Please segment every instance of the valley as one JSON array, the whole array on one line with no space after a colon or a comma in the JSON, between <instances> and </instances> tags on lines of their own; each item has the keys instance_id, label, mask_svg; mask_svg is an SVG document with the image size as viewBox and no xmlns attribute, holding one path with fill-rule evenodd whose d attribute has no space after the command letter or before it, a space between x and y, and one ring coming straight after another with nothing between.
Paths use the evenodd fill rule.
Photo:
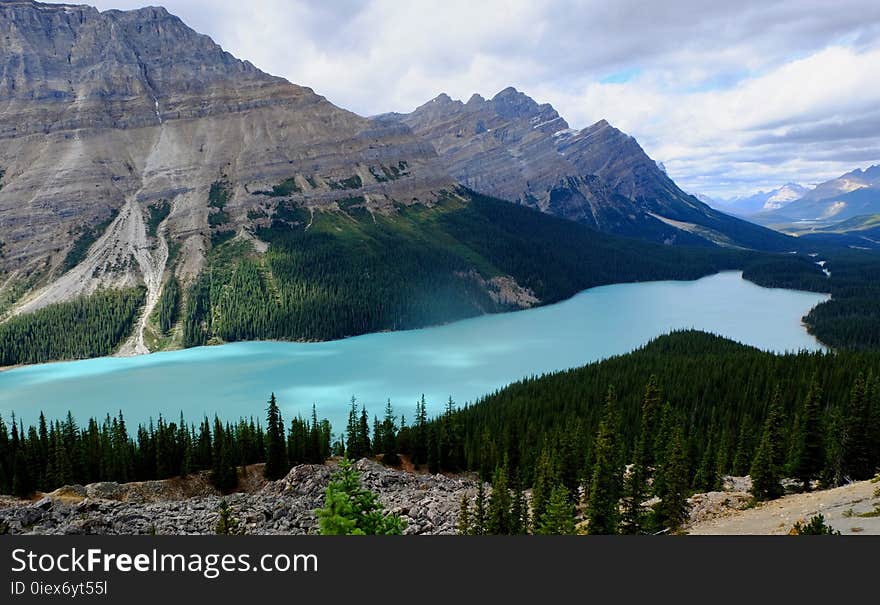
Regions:
<instances>
[{"instance_id":1,"label":"valley","mask_svg":"<svg viewBox=\"0 0 880 605\"><path fill-rule=\"evenodd\" d=\"M594 74L603 93L578 100L544 85L532 87L561 109L492 77L494 96L457 99L445 93L401 111L401 98L423 100L437 91L409 90L381 113L349 111L296 80L316 73L299 65L290 82L235 56L164 8L112 9L12 0L0 2L0 336L0 495L0 534L306 533L577 534L787 533L796 521L804 533L876 533L880 430L880 168L844 153L848 172L827 180L825 155L814 180L782 172L806 165L798 155L755 161L745 133L764 143L787 136L788 125L774 121L772 137L727 106L711 122L731 121L723 144L695 131L658 135L650 128L664 118L628 115L606 99L640 83L639 74ZM349 490L375 508L353 524L335 490ZM762 190L725 175L723 162L731 172L753 170ZM675 180L724 194L718 201L686 192ZM335 23L346 49L359 37ZM451 93L474 90L443 78Z\"/></svg>"}]
</instances>

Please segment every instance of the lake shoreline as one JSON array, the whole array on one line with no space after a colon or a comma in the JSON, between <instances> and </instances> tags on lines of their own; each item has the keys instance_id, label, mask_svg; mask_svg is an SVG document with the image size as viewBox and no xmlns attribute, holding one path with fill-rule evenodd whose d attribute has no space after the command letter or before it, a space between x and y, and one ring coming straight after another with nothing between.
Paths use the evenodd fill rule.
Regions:
<instances>
[{"instance_id":1,"label":"lake shoreline","mask_svg":"<svg viewBox=\"0 0 880 605\"><path fill-rule=\"evenodd\" d=\"M419 327L398 330L388 329L325 340L273 339L259 339L235 341L226 341L210 343L196 347L181 347L157 350L144 353L133 352L122 354L118 352L109 355L81 358L59 359L31 364L18 364L10 366L0 366L0 374L18 369L36 366L109 358L120 359L129 359L171 352L224 346L239 343L268 343L315 344L341 342L366 336L379 334L402 333L439 328L482 317L514 314L539 309L546 308L565 303L583 294L603 288L626 285L674 282L679 283L695 283L714 276L729 274L738 274L741 280L767 290L786 290L827 296L826 300L831 300L831 293L823 293L785 288L770 287L759 284L745 278L741 269L719 271L691 280L660 280L629 282L619 282L595 286L579 291L567 298L547 304L540 304L525 308L512 309L493 313L484 313L437 324L431 324ZM824 347L831 348L817 338L816 340ZM806 330L808 326L801 321L801 324Z\"/></svg>"}]
</instances>

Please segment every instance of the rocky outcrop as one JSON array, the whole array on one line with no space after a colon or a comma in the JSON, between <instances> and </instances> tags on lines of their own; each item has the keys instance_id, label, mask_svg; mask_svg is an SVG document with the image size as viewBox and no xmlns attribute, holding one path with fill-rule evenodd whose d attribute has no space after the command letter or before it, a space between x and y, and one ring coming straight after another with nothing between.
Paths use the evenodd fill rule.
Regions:
<instances>
[{"instance_id":1,"label":"rocky outcrop","mask_svg":"<svg viewBox=\"0 0 880 605\"><path fill-rule=\"evenodd\" d=\"M452 176L478 192L516 202L605 231L668 243L711 244L769 248L783 246L783 237L716 211L678 188L662 167L648 156L635 139L602 120L582 130L573 130L550 104L540 104L513 88L507 88L488 100L475 94L465 103L443 94L407 114L385 114L374 119L379 123L403 122L434 145Z\"/></svg>"},{"instance_id":2,"label":"rocky outcrop","mask_svg":"<svg viewBox=\"0 0 880 605\"><path fill-rule=\"evenodd\" d=\"M189 489L201 492L188 497L179 480L157 481L121 485L109 483L65 487L32 503L12 500L0 501L0 533L53 534L211 534L215 532L220 495L200 477L189 480ZM393 470L364 459L355 464L364 486L376 493L387 511L399 514L406 523L406 534L454 534L462 494L476 493L476 482L465 478L417 474ZM325 489L334 468L323 465L300 465L292 469L284 479L267 483L249 493L237 493L225 497L247 534L307 534L316 532L317 522L314 511L323 506Z\"/></svg>"}]
</instances>

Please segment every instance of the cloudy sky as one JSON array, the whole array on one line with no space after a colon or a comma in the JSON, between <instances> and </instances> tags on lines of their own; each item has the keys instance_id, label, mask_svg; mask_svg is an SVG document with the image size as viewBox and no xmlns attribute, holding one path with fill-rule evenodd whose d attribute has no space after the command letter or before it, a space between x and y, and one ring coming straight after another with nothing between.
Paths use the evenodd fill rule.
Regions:
<instances>
[{"instance_id":1,"label":"cloudy sky","mask_svg":"<svg viewBox=\"0 0 880 605\"><path fill-rule=\"evenodd\" d=\"M875 0L819 0L710 2L690 0L647 1L607 0L164 0L164 6L241 58L246 58L264 70L315 89L336 104L364 115L393 111L407 112L443 91L465 101L474 91L488 97L511 84L541 102L549 102L577 129L603 118L636 137L651 156L665 163L670 174L686 190L721 197L748 193L793 181L811 185L856 168L880 162L880 3ZM99 9L138 7L149 0L94 0Z\"/></svg>"}]
</instances>

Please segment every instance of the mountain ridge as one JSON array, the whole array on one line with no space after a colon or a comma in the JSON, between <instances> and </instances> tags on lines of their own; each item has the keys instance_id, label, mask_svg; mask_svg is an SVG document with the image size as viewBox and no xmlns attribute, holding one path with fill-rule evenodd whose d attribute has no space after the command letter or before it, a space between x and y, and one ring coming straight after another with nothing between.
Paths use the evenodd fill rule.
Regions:
<instances>
[{"instance_id":1,"label":"mountain ridge","mask_svg":"<svg viewBox=\"0 0 880 605\"><path fill-rule=\"evenodd\" d=\"M617 129L604 119L581 130L574 130L550 104L540 104L513 87L507 87L488 100L475 94L465 103L443 93L407 114L383 114L372 119L380 123L401 122L432 143L453 177L476 191L541 210L550 214L581 222L599 230L672 244L711 245L781 249L791 245L786 238L713 209L678 188L659 164L649 157L633 137Z\"/></svg>"},{"instance_id":2,"label":"mountain ridge","mask_svg":"<svg viewBox=\"0 0 880 605\"><path fill-rule=\"evenodd\" d=\"M765 225L780 225L788 229L794 224L802 223L798 227L811 226L822 228L859 216L880 213L880 165L873 165L864 169L858 168L833 179L820 183L801 197L779 208L757 214L752 217L755 221Z\"/></svg>"}]
</instances>

